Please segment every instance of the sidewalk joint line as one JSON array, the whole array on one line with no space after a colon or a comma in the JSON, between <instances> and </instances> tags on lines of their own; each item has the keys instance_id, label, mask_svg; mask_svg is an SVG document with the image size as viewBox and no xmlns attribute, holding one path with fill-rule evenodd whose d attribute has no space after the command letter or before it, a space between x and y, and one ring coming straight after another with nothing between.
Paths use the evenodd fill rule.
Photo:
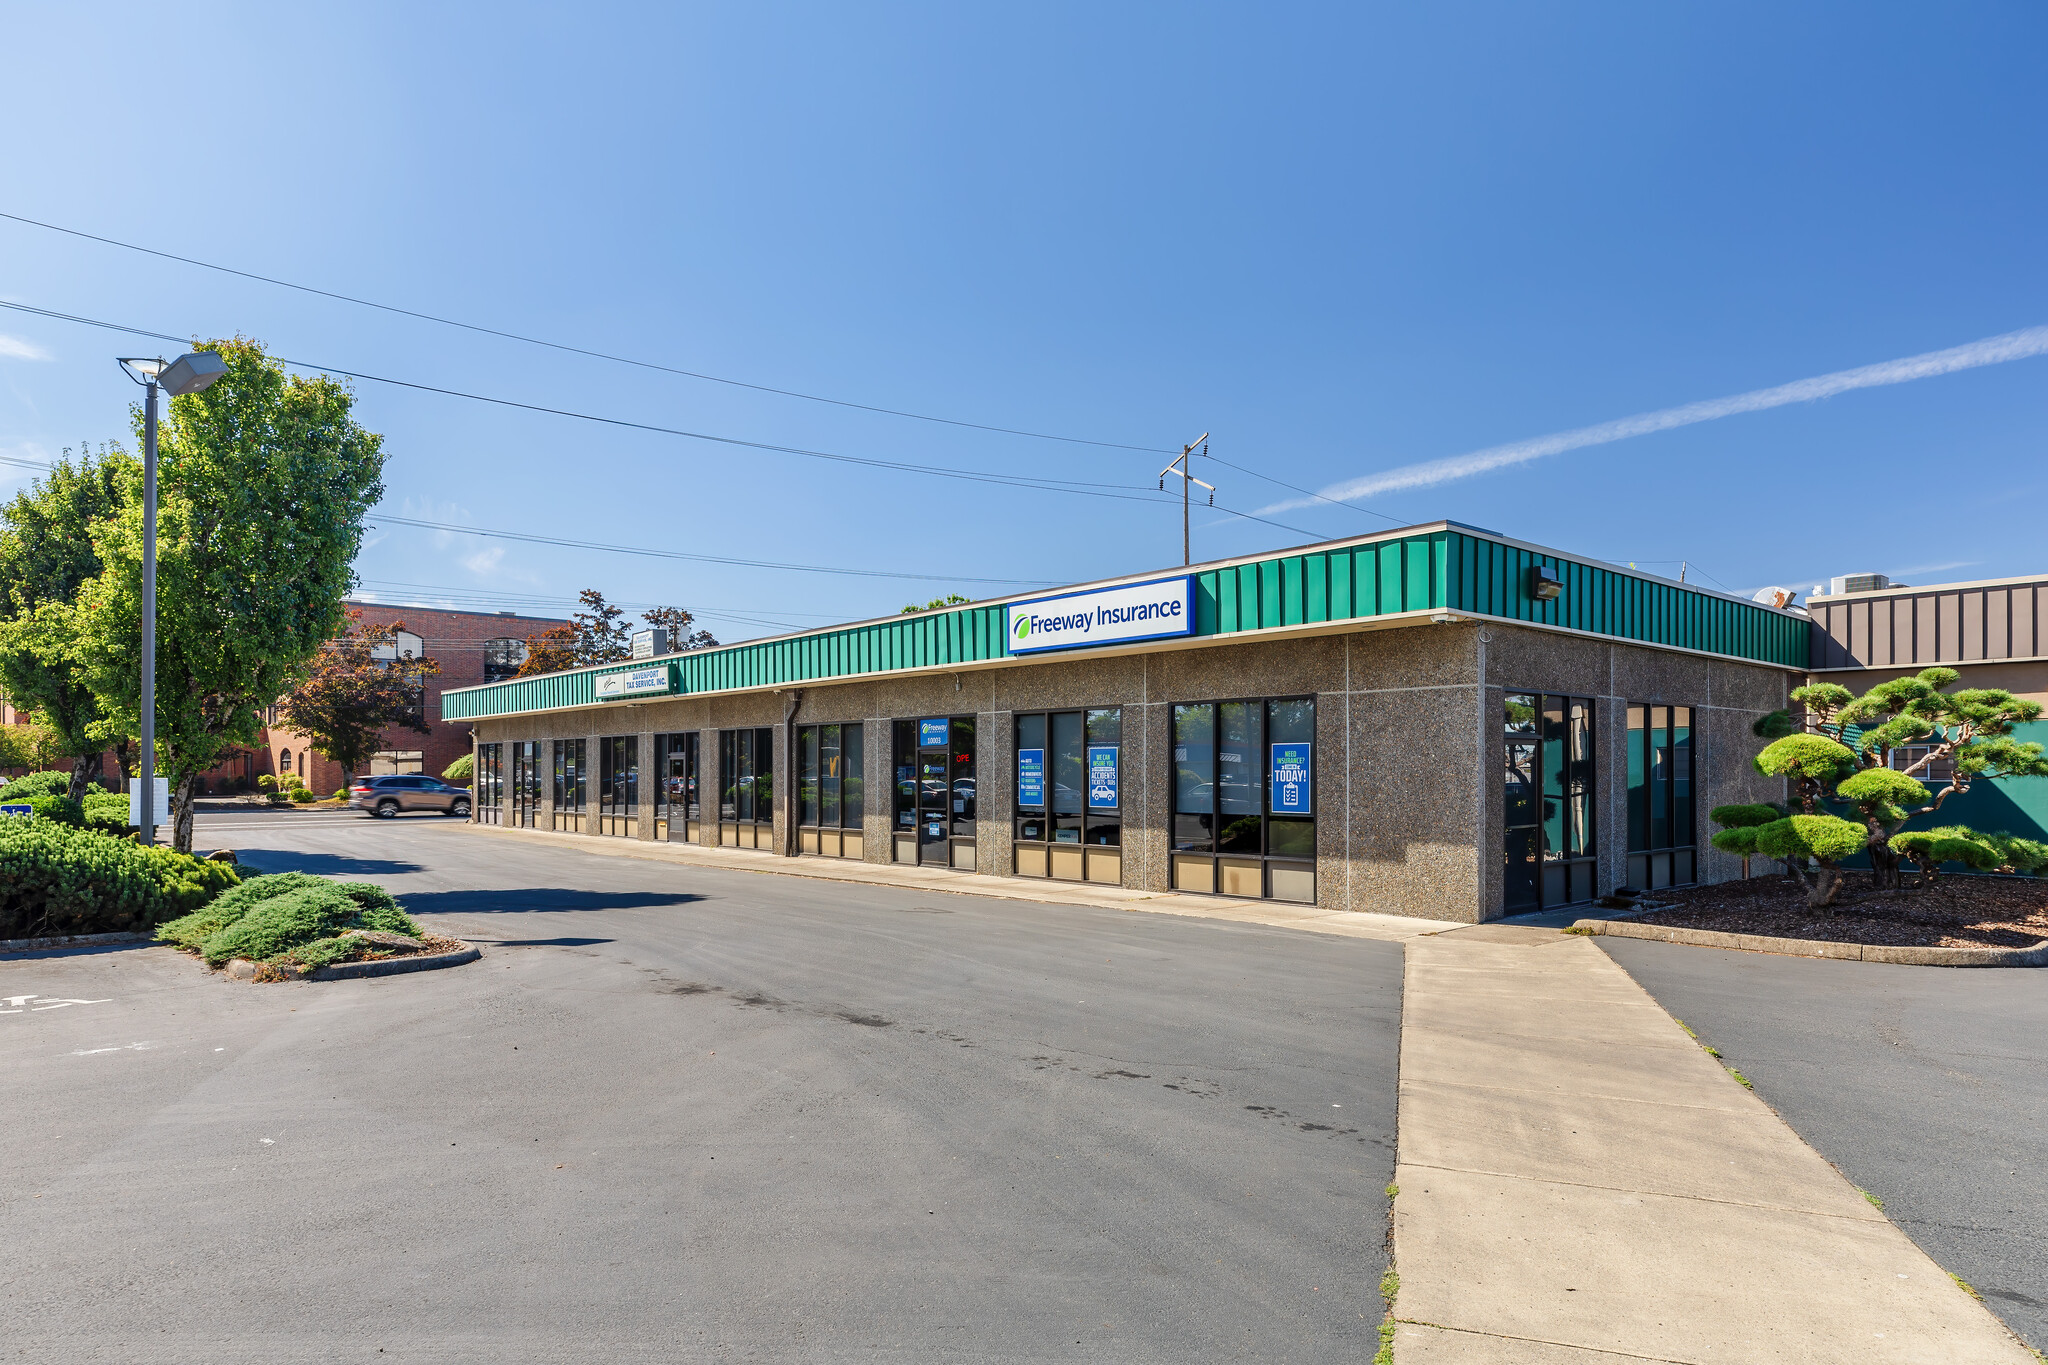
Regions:
<instances>
[{"instance_id":1,"label":"sidewalk joint line","mask_svg":"<svg viewBox=\"0 0 2048 1365\"><path fill-rule=\"evenodd\" d=\"M1398 1164L1422 1170L1439 1170L1449 1173L1470 1174L1572 1188L1642 1195L1648 1197L1685 1200L1729 1206L1841 1219L1850 1223L1875 1225L1886 1221L1882 1216L1874 1218L1833 1213L1790 1205L1721 1198L1695 1194L1682 1194L1621 1185L1601 1185L1542 1176L1535 1176L1481 1169L1437 1165L1406 1160Z\"/></svg>"}]
</instances>

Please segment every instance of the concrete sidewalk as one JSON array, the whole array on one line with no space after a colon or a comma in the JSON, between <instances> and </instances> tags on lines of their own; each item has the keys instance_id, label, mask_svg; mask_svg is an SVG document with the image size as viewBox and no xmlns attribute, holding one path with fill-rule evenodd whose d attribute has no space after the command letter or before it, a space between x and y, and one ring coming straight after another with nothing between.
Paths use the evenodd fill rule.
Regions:
<instances>
[{"instance_id":1,"label":"concrete sidewalk","mask_svg":"<svg viewBox=\"0 0 2048 1365\"><path fill-rule=\"evenodd\" d=\"M473 824L464 830L491 837L555 844L581 852L727 870L926 891L936 894L964 894L1054 905L1084 906L1260 924L1345 937L1398 942L1460 926L1454 922L1361 912L1325 910L1311 905L1133 890L1115 886L1024 877L1000 877L947 869L810 856L787 858L763 851L599 837L563 832Z\"/></svg>"},{"instance_id":2,"label":"concrete sidewalk","mask_svg":"<svg viewBox=\"0 0 2048 1365\"><path fill-rule=\"evenodd\" d=\"M1487 925L1413 938L1407 943L1394 1224L1398 1291L1394 1348L1398 1364L1573 1365L1580 1362L2000 1362L2032 1365L2037 1358L1706 1052L1589 939L1542 929Z\"/></svg>"}]
</instances>

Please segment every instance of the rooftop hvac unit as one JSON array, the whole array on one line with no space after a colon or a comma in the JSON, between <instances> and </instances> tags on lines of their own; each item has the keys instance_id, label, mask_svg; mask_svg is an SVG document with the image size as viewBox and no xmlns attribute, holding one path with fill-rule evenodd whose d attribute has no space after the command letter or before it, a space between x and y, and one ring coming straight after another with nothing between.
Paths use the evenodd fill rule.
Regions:
<instances>
[{"instance_id":1,"label":"rooftop hvac unit","mask_svg":"<svg viewBox=\"0 0 2048 1365\"><path fill-rule=\"evenodd\" d=\"M1833 577L1830 581L1830 595L1836 595L1882 591L1893 585L1886 575L1877 573L1865 573Z\"/></svg>"}]
</instances>

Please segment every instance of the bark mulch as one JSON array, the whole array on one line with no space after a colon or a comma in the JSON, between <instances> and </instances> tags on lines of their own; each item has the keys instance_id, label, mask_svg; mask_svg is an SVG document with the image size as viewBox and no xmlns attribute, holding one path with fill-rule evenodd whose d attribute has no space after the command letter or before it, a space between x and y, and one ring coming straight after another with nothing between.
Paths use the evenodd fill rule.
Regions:
<instances>
[{"instance_id":1,"label":"bark mulch","mask_svg":"<svg viewBox=\"0 0 2048 1365\"><path fill-rule=\"evenodd\" d=\"M1640 916L1642 923L1724 932L1875 945L2026 948L2048 941L2048 879L2033 877L1941 876L1932 886L1891 892L1876 890L1868 873L1846 872L1836 906L1824 911L1807 908L1804 889L1782 876L1762 876L1711 885L1658 891L1655 897L1676 907Z\"/></svg>"}]
</instances>

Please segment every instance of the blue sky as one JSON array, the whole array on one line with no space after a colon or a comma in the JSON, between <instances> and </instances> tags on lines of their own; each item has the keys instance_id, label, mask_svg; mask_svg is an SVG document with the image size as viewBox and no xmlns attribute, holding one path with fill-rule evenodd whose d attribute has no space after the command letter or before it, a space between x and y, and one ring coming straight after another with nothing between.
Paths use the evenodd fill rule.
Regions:
<instances>
[{"instance_id":1,"label":"blue sky","mask_svg":"<svg viewBox=\"0 0 2048 1365\"><path fill-rule=\"evenodd\" d=\"M1318 491L1532 438L1957 346L2047 324L2048 83L2039 79L2048 15L2039 5L1061 6L265 7L214 4L185 27L69 5L11 13L0 210L422 311L725 377L968 421L1161 449L1211 431L1220 504L1252 513L1301 498L1245 469ZM387 514L691 553L936 576L894 579L692 564L381 526L358 562L367 589L388 598L540 609L593 585L619 601L690 606L724 639L883 613L978 579L1065 582L1177 563L1179 507L885 471L573 421L362 382L358 417L387 438ZM1198 559L1448 517L1572 551L1676 572L1679 559L1731 591L1873 569L1923 583L2048 570L2037 511L2048 488L2048 354L1704 421L1360 497L1380 517L1320 502L1266 513L1300 532L1207 512L1195 519ZM907 420L579 358L237 279L0 220L0 298L180 335L247 334L296 359L653 424L885 460L1149 489L1165 456ZM0 311L0 455L32 459L127 434L131 390L111 361L142 343L45 318Z\"/></svg>"}]
</instances>

